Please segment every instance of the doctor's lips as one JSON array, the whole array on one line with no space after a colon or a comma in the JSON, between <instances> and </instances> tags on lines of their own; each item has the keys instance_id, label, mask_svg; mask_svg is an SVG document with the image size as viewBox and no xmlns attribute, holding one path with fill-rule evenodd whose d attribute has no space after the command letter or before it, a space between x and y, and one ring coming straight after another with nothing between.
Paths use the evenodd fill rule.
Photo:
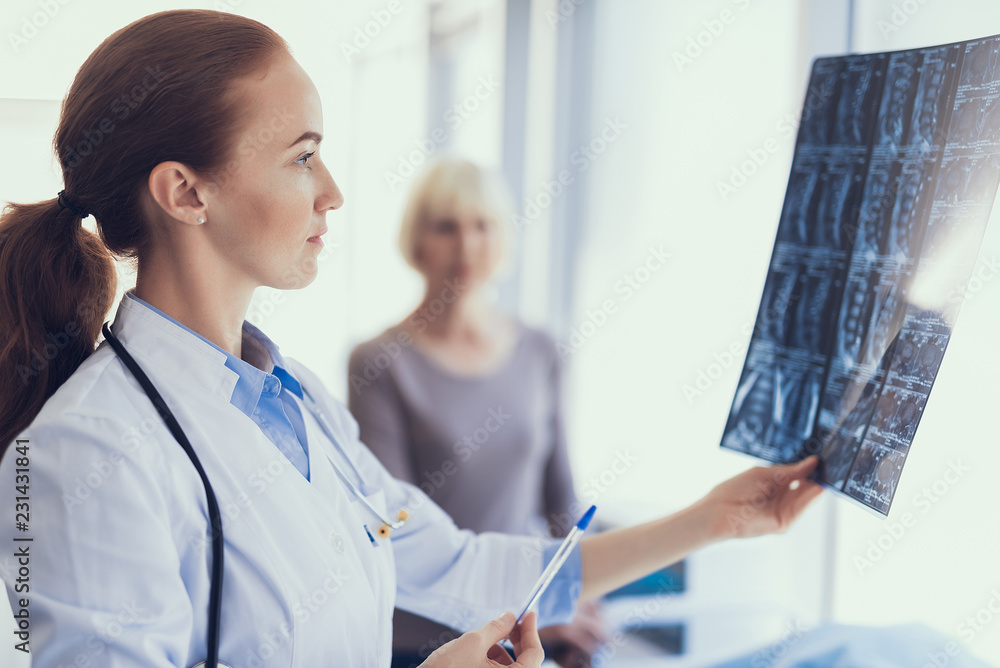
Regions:
<instances>
[{"instance_id":1,"label":"doctor's lips","mask_svg":"<svg viewBox=\"0 0 1000 668\"><path fill-rule=\"evenodd\" d=\"M321 239L322 235L328 231L328 228L324 227L318 234L308 238L306 241L323 245L323 240Z\"/></svg>"}]
</instances>

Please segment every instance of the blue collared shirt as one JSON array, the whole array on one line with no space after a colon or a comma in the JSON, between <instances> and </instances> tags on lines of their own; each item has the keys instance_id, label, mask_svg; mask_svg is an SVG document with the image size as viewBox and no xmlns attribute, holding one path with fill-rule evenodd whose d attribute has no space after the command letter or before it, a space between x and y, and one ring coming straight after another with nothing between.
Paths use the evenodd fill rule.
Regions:
<instances>
[{"instance_id":1,"label":"blue collared shirt","mask_svg":"<svg viewBox=\"0 0 1000 668\"><path fill-rule=\"evenodd\" d=\"M260 369L230 353L138 297L129 290L125 295L216 348L226 354L226 367L238 374L238 380L229 402L254 421L265 435L303 476L309 481L308 443L302 413L291 393L303 399L301 384L290 374L276 345L256 327L247 321L243 322L243 333L258 342L269 355L273 368L270 373Z\"/></svg>"}]
</instances>

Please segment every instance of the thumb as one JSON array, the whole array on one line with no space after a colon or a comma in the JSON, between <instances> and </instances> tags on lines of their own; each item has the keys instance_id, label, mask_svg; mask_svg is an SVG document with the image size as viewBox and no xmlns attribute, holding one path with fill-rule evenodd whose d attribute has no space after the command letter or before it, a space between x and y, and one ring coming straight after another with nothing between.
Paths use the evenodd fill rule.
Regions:
<instances>
[{"instance_id":1,"label":"thumb","mask_svg":"<svg viewBox=\"0 0 1000 668\"><path fill-rule=\"evenodd\" d=\"M512 612L505 612L502 616L489 622L479 629L479 635L491 645L497 643L507 637L512 631L515 625L516 618Z\"/></svg>"},{"instance_id":2,"label":"thumb","mask_svg":"<svg viewBox=\"0 0 1000 668\"><path fill-rule=\"evenodd\" d=\"M819 461L819 457L817 455L813 454L793 465L791 473L795 476L808 476L816 467Z\"/></svg>"}]
</instances>

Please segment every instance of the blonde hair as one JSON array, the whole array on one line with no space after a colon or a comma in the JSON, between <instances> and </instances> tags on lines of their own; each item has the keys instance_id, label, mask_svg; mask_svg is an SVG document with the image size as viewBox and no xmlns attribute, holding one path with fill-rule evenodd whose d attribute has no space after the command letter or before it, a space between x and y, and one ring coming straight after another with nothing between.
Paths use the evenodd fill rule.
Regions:
<instances>
[{"instance_id":1,"label":"blonde hair","mask_svg":"<svg viewBox=\"0 0 1000 668\"><path fill-rule=\"evenodd\" d=\"M500 175L463 159L452 157L442 157L432 161L418 178L409 195L403 214L399 232L399 248L404 258L410 266L419 271L416 255L419 242L429 223L452 214L459 209L469 209L479 212L485 222L494 231L499 255L498 270L506 265L508 242L508 225L513 215L513 206L508 188Z\"/></svg>"}]
</instances>

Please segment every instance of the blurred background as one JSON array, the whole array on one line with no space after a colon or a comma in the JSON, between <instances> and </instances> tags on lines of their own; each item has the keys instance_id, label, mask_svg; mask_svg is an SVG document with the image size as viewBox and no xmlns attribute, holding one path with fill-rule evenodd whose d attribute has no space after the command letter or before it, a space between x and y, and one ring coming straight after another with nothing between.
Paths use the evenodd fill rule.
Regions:
<instances>
[{"instance_id":1,"label":"blurred background","mask_svg":"<svg viewBox=\"0 0 1000 668\"><path fill-rule=\"evenodd\" d=\"M284 36L319 90L324 106L324 160L345 195L345 207L327 216L330 229L317 281L300 292L259 291L247 316L291 355L314 369L337 398L347 398L347 358L352 346L405 317L422 293L422 280L402 260L395 241L410 180L432 154L459 153L505 174L519 212L511 223L512 267L496 290L502 307L567 344L569 443L578 496L601 506L605 521L634 523L684 506L753 461L718 447L762 290L781 209L811 60L819 55L883 51L946 43L1000 33L1000 4L990 0L699 0L337 0L221 0L187 3L133 0L6 0L0 13L0 201L33 201L52 197L63 186L51 148L61 100L81 63L106 36L140 16L170 8L199 7L239 13L266 23ZM1000 442L996 428L1000 281L986 280L968 295L911 451L888 520L826 494L788 534L711 547L687 561L685 593L658 603L652 616L686 620L689 666L719 660L792 635L790 623L901 624L917 622L957 639L966 654L1000 662L1000 594L1000 484ZM993 216L978 261L985 267L1000 254L1000 223ZM777 147L752 174L732 182L733 171L763 146ZM654 272L643 269L654 251L670 257ZM130 288L135 276L123 266L121 290ZM624 451L631 464L611 468ZM948 470L966 468L956 482Z\"/></svg>"}]
</instances>

